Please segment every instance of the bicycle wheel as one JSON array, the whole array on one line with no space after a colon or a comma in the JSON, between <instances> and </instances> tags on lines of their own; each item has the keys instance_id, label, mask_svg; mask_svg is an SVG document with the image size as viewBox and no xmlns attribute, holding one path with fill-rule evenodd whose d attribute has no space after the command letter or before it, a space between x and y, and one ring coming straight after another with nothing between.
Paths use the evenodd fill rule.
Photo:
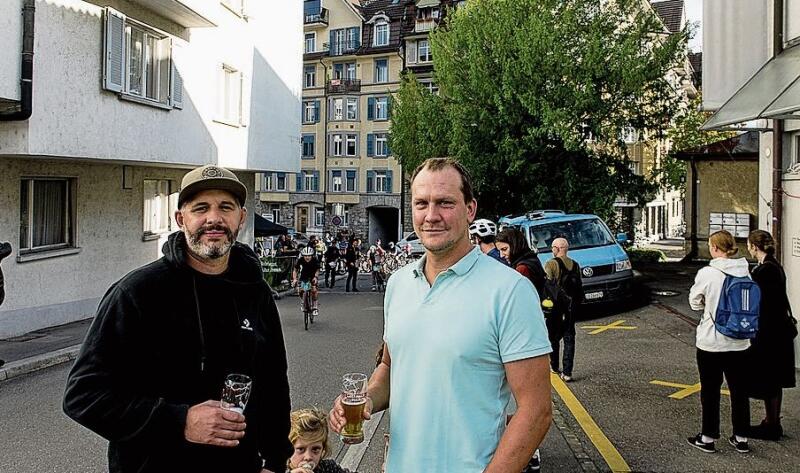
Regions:
<instances>
[{"instance_id":1,"label":"bicycle wheel","mask_svg":"<svg viewBox=\"0 0 800 473\"><path fill-rule=\"evenodd\" d=\"M305 291L304 296L303 312L304 316L304 328L307 332L309 323L309 319L311 315L311 298L310 291Z\"/></svg>"}]
</instances>

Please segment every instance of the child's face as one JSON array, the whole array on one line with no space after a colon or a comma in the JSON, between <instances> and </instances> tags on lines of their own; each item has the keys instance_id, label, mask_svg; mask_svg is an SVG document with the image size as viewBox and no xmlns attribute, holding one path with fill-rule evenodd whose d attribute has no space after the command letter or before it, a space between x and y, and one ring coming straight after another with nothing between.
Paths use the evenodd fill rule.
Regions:
<instances>
[{"instance_id":1,"label":"child's face","mask_svg":"<svg viewBox=\"0 0 800 473\"><path fill-rule=\"evenodd\" d=\"M290 459L291 467L296 469L305 463L311 464L313 470L318 465L324 453L322 442L310 442L299 437L294 443L294 453Z\"/></svg>"}]
</instances>

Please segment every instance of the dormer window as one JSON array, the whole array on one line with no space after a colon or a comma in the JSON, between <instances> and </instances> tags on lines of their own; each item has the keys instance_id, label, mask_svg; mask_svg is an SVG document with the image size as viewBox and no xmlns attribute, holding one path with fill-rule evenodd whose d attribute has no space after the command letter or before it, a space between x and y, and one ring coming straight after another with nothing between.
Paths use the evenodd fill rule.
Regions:
<instances>
[{"instance_id":1,"label":"dormer window","mask_svg":"<svg viewBox=\"0 0 800 473\"><path fill-rule=\"evenodd\" d=\"M374 28L374 46L386 46L389 44L390 32L390 27L388 23L384 20L380 20L375 23Z\"/></svg>"}]
</instances>

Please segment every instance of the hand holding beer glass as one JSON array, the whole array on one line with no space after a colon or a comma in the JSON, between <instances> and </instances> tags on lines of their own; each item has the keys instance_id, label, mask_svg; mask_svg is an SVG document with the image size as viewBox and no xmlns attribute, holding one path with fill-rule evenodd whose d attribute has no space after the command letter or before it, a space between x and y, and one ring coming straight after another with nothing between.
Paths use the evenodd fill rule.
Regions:
<instances>
[{"instance_id":1,"label":"hand holding beer glass","mask_svg":"<svg viewBox=\"0 0 800 473\"><path fill-rule=\"evenodd\" d=\"M250 377L242 374L229 374L225 380L220 404L222 408L242 414L248 402L252 384Z\"/></svg>"},{"instance_id":2,"label":"hand holding beer glass","mask_svg":"<svg viewBox=\"0 0 800 473\"><path fill-rule=\"evenodd\" d=\"M350 373L344 375L342 381L342 394L337 403L341 405L341 409L344 415L344 426L338 425L333 428L341 427L340 434L341 441L345 444L356 444L360 443L364 440L363 425L364 418L369 418L369 414L365 410L368 401L367 390L368 377L364 374L358 373ZM336 405L334 411L338 410Z\"/></svg>"}]
</instances>

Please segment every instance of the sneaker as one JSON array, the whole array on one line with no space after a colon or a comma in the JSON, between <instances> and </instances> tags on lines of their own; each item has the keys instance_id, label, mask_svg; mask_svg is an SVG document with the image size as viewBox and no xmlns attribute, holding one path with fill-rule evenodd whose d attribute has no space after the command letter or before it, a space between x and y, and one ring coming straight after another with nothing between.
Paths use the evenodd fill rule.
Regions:
<instances>
[{"instance_id":1,"label":"sneaker","mask_svg":"<svg viewBox=\"0 0 800 473\"><path fill-rule=\"evenodd\" d=\"M555 374L560 376L561 374L560 370L559 370L555 368L551 367L550 369L551 373Z\"/></svg>"},{"instance_id":2,"label":"sneaker","mask_svg":"<svg viewBox=\"0 0 800 473\"><path fill-rule=\"evenodd\" d=\"M569 382L573 381L573 379L571 375L563 374L563 372L560 376L563 381L565 382Z\"/></svg>"},{"instance_id":3,"label":"sneaker","mask_svg":"<svg viewBox=\"0 0 800 473\"><path fill-rule=\"evenodd\" d=\"M707 453L713 453L717 450L715 450L714 442L702 442L702 434L697 434L696 436L687 438L689 444L698 449Z\"/></svg>"},{"instance_id":4,"label":"sneaker","mask_svg":"<svg viewBox=\"0 0 800 473\"><path fill-rule=\"evenodd\" d=\"M761 424L757 425L751 426L748 433L749 438L774 441L780 440L783 434L783 430L781 424L775 425L768 424L762 421Z\"/></svg>"},{"instance_id":5,"label":"sneaker","mask_svg":"<svg viewBox=\"0 0 800 473\"><path fill-rule=\"evenodd\" d=\"M318 317L319 315L319 311L316 307L314 310L313 308L313 315L314 317Z\"/></svg>"},{"instance_id":6,"label":"sneaker","mask_svg":"<svg viewBox=\"0 0 800 473\"><path fill-rule=\"evenodd\" d=\"M737 452L742 453L749 453L750 451L748 442L746 441L741 442L736 440L736 436L732 435L728 440L729 444L735 448Z\"/></svg>"},{"instance_id":7,"label":"sneaker","mask_svg":"<svg viewBox=\"0 0 800 473\"><path fill-rule=\"evenodd\" d=\"M522 473L528 473L539 472L541 468L541 460L540 453L539 449L536 449L532 457L524 469Z\"/></svg>"}]
</instances>

